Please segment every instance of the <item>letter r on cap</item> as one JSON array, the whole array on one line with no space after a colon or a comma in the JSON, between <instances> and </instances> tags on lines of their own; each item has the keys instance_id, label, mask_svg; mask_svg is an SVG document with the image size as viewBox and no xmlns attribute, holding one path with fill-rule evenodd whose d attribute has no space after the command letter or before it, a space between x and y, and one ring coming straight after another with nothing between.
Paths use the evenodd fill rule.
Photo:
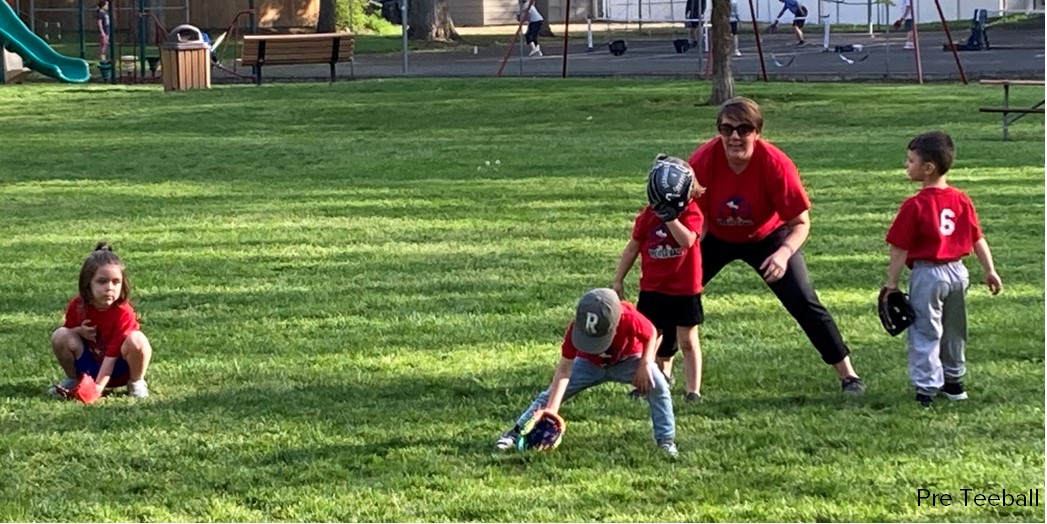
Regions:
<instances>
[{"instance_id":1,"label":"letter r on cap","mask_svg":"<svg viewBox=\"0 0 1047 524\"><path fill-rule=\"evenodd\" d=\"M597 335L597 326L599 318L595 313L591 312L587 312L586 314L585 331L591 335Z\"/></svg>"}]
</instances>

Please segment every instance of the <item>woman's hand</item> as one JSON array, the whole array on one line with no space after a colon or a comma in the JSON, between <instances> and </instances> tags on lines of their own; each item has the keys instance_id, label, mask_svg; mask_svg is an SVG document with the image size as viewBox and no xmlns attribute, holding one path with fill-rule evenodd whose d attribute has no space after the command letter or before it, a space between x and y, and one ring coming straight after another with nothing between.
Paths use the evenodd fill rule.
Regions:
<instances>
[{"instance_id":1,"label":"woman's hand","mask_svg":"<svg viewBox=\"0 0 1047 524\"><path fill-rule=\"evenodd\" d=\"M621 280L617 280L612 283L612 288L618 296L620 300L625 298L624 291L624 284Z\"/></svg>"},{"instance_id":2,"label":"woman's hand","mask_svg":"<svg viewBox=\"0 0 1047 524\"><path fill-rule=\"evenodd\" d=\"M787 270L788 260L794 253L792 249L785 245L783 245L776 250L773 254L765 259L759 268L765 281L769 284L777 281L783 277Z\"/></svg>"}]
</instances>

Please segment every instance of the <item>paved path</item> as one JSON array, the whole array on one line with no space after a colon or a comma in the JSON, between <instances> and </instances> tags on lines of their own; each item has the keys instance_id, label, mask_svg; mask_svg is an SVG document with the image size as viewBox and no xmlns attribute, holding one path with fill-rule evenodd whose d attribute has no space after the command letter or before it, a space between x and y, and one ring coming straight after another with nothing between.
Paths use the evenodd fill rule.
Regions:
<instances>
[{"instance_id":1,"label":"paved path","mask_svg":"<svg viewBox=\"0 0 1047 524\"><path fill-rule=\"evenodd\" d=\"M766 35L762 40L767 74L770 79L804 81L830 80L841 81L913 81L917 78L914 51L903 50L904 37L900 34L870 36L866 34L833 35L830 45L861 44L862 52L841 54L822 51L820 35L811 27L806 47L796 48L791 34ZM570 44L567 64L569 76L632 76L699 77L707 63L695 50L681 54L675 53L670 36L628 40L628 52L618 58L610 55L604 39L591 52L583 45ZM404 74L401 54L358 55L354 66L356 78L430 77L494 77L506 49L491 48L474 50L467 48L460 51L411 52L408 57L408 72ZM998 77L1044 79L1044 31L1031 30L990 33L993 50L960 52L960 61L969 80ZM516 48L505 66L503 76L557 77L561 75L563 46L552 39L543 39L544 57L520 57ZM921 58L925 81L955 81L961 78L953 55L941 49L946 40L943 33L921 33ZM742 35L742 57L732 57L732 66L736 80L755 80L761 77L760 63L752 35ZM328 77L328 66L271 66L265 68L265 81L323 80ZM231 75L215 70L214 82L244 81ZM350 78L349 64L340 64L339 77ZM966 40L968 30L952 34L955 40Z\"/></svg>"}]
</instances>

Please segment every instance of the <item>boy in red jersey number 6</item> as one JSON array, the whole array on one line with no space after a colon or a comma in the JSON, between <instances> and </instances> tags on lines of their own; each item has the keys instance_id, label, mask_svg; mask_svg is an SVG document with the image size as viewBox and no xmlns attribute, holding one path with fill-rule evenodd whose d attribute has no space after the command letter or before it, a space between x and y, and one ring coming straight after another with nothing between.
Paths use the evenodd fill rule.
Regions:
<instances>
[{"instance_id":1,"label":"boy in red jersey number 6","mask_svg":"<svg viewBox=\"0 0 1047 524\"><path fill-rule=\"evenodd\" d=\"M141 398L148 396L148 388L144 379L152 351L148 340L141 331L136 315L128 300L131 286L126 277L124 265L108 243L100 242L82 264L79 279L79 294L70 301L66 311L64 325L52 333L51 343L54 354L66 376L51 392L74 390L80 382L79 377L85 373L94 379L94 385L83 386L97 388L96 394L80 396L85 402L97 400L104 389L126 385L130 396Z\"/></svg>"},{"instance_id":2,"label":"boy in red jersey number 6","mask_svg":"<svg viewBox=\"0 0 1047 524\"><path fill-rule=\"evenodd\" d=\"M990 249L982 233L976 211L970 198L961 191L948 185L945 176L952 164L955 154L954 144L947 133L936 131L918 135L909 142L905 164L908 178L922 184L922 189L903 203L886 236L886 240L890 245L890 257L885 288L896 291L903 266L910 267L909 296L914 314L912 326L907 330L910 379L915 388L917 401L928 408L937 394L941 393L951 400L966 400L967 393L961 380L965 373L965 349L967 334L966 293L969 286L969 274L961 259L974 252L983 270L989 291L995 296L1002 290L1002 282L995 269Z\"/></svg>"}]
</instances>

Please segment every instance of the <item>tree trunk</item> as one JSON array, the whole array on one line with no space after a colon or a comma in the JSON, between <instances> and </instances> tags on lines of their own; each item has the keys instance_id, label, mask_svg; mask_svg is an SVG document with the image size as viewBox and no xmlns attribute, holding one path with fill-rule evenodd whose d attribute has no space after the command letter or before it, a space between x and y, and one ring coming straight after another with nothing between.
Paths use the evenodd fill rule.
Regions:
<instances>
[{"instance_id":1,"label":"tree trunk","mask_svg":"<svg viewBox=\"0 0 1047 524\"><path fill-rule=\"evenodd\" d=\"M730 59L730 54L733 47L733 38L730 32L730 0L712 0L711 34L712 90L708 101L708 105L718 105L729 99L734 97L734 82Z\"/></svg>"},{"instance_id":2,"label":"tree trunk","mask_svg":"<svg viewBox=\"0 0 1047 524\"><path fill-rule=\"evenodd\" d=\"M317 26L316 33L324 33L335 32L336 20L336 0L320 0Z\"/></svg>"},{"instance_id":3,"label":"tree trunk","mask_svg":"<svg viewBox=\"0 0 1047 524\"><path fill-rule=\"evenodd\" d=\"M539 33L539 36L544 37L555 37L555 35L552 31L550 25L551 21L550 17L549 0L534 0L534 4L544 19L542 26Z\"/></svg>"},{"instance_id":4,"label":"tree trunk","mask_svg":"<svg viewBox=\"0 0 1047 524\"><path fill-rule=\"evenodd\" d=\"M408 37L413 40L438 41L456 41L461 38L456 31L450 13L448 0L409 0L408 19L409 26Z\"/></svg>"}]
</instances>

